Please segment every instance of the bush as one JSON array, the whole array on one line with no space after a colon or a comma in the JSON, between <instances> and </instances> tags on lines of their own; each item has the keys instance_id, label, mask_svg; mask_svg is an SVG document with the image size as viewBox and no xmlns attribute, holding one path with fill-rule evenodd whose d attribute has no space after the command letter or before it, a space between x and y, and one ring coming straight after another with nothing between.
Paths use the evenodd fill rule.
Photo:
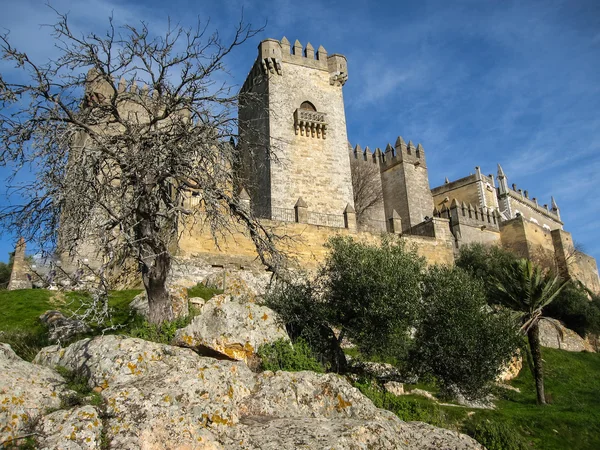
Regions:
<instances>
[{"instance_id":1,"label":"bush","mask_svg":"<svg viewBox=\"0 0 600 450\"><path fill-rule=\"evenodd\" d=\"M367 357L375 355L385 358L403 359L409 346L409 330L416 318L421 295L420 286L425 265L424 259L418 256L415 250L408 250L404 242L390 237L383 237L380 246L374 246L356 242L350 238L336 237L329 241L328 246L330 250L321 273L325 300L329 321L333 324L358 347L361 353Z\"/></svg>"},{"instance_id":2,"label":"bush","mask_svg":"<svg viewBox=\"0 0 600 450\"><path fill-rule=\"evenodd\" d=\"M261 346L257 353L261 360L261 369L264 370L276 371L280 370L292 372L306 370L321 373L325 371L323 366L315 359L310 348L306 342L302 340L298 340L292 345L286 340L281 339L271 344L266 344Z\"/></svg>"},{"instance_id":3,"label":"bush","mask_svg":"<svg viewBox=\"0 0 600 450\"><path fill-rule=\"evenodd\" d=\"M595 298L591 302L586 291L576 284L568 284L561 292L554 301L544 308L543 315L557 319L564 323L566 327L577 332L580 336L584 337L589 333L600 334L600 300Z\"/></svg>"},{"instance_id":4,"label":"bush","mask_svg":"<svg viewBox=\"0 0 600 450\"><path fill-rule=\"evenodd\" d=\"M487 306L482 282L472 277L460 268L432 267L426 275L423 288L423 299L421 317L416 330L414 347L410 355L416 366L418 372L433 374L439 382L442 394L452 396L455 389L468 398L478 398L487 393L491 382L495 380L502 367L507 363L514 354L519 343L518 327L513 317L506 311L493 309Z\"/></svg>"},{"instance_id":5,"label":"bush","mask_svg":"<svg viewBox=\"0 0 600 450\"><path fill-rule=\"evenodd\" d=\"M505 423L500 421L492 421L484 419L469 419L463 426L463 431L481 444L488 450L525 450L527 447L523 438L516 430Z\"/></svg>"},{"instance_id":6,"label":"bush","mask_svg":"<svg viewBox=\"0 0 600 450\"><path fill-rule=\"evenodd\" d=\"M471 276L480 280L484 283L484 289L488 303L497 303L493 297L494 290L491 288L490 281L502 278L505 269L511 265L518 257L509 251L497 246L487 246L477 243L461 246L458 258L456 259L455 266L467 271Z\"/></svg>"}]
</instances>

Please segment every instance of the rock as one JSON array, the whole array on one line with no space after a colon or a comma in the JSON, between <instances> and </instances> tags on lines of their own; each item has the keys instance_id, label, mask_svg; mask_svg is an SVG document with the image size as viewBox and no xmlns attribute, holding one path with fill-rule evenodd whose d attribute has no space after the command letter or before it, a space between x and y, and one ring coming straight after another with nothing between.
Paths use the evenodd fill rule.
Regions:
<instances>
[{"instance_id":1,"label":"rock","mask_svg":"<svg viewBox=\"0 0 600 450\"><path fill-rule=\"evenodd\" d=\"M62 312L54 310L50 310L42 314L39 318L43 324L47 326L49 330L49 338L50 342L56 342L65 341L79 334L85 333L90 331L90 328L83 321L71 318L67 318Z\"/></svg>"},{"instance_id":2,"label":"rock","mask_svg":"<svg viewBox=\"0 0 600 450\"><path fill-rule=\"evenodd\" d=\"M521 370L523 365L523 359L520 353L514 356L511 360L498 376L496 381L500 382L504 382L509 381L517 377Z\"/></svg>"},{"instance_id":3,"label":"rock","mask_svg":"<svg viewBox=\"0 0 600 450\"><path fill-rule=\"evenodd\" d=\"M274 342L280 339L289 340L287 333L278 320L275 312L267 307L250 302L240 302L228 295L223 294L215 296L206 302L192 322L184 328L177 330L173 344L194 349L202 354L210 354L217 353L229 358L246 362L252 357L261 345Z\"/></svg>"},{"instance_id":4,"label":"rock","mask_svg":"<svg viewBox=\"0 0 600 450\"><path fill-rule=\"evenodd\" d=\"M110 448L149 449L178 448L253 450L264 449L289 450L301 448L314 449L431 449L446 448L470 450L483 448L468 436L416 422L404 423L390 412L379 409L343 378L333 374L270 372L254 375L243 363L202 357L190 350L119 336L104 336L78 342L63 350L56 346L43 349L34 361L51 366L60 365L89 374L91 386L101 385L106 408L104 435ZM75 409L69 418L65 416L65 423L72 423Z\"/></svg>"},{"instance_id":5,"label":"rock","mask_svg":"<svg viewBox=\"0 0 600 450\"><path fill-rule=\"evenodd\" d=\"M102 421L96 408L89 405L67 410L60 410L44 416L36 427L41 436L38 440L38 445L41 450L61 449L70 450L101 450L101 445Z\"/></svg>"},{"instance_id":6,"label":"rock","mask_svg":"<svg viewBox=\"0 0 600 450\"><path fill-rule=\"evenodd\" d=\"M43 349L35 358L35 362L52 367L59 365L88 374L90 387L99 386L103 388L100 394L106 402L106 412L109 419L105 432L111 443L110 448L140 449L164 448L164 443L169 442L170 448L195 448L199 445L214 442L213 448L221 448L211 431L211 426L216 428L230 426L240 421L236 402L248 396L254 384L254 375L243 363L217 360L199 356L191 350L119 336L104 336L80 341L63 350L56 346Z\"/></svg>"},{"instance_id":7,"label":"rock","mask_svg":"<svg viewBox=\"0 0 600 450\"><path fill-rule=\"evenodd\" d=\"M545 318L539 321L539 326L540 344L545 347L555 348L573 352L579 352L584 351L595 352L595 351L588 341L582 338L575 332L563 326L562 323L554 319Z\"/></svg>"},{"instance_id":8,"label":"rock","mask_svg":"<svg viewBox=\"0 0 600 450\"><path fill-rule=\"evenodd\" d=\"M189 305L199 309L206 303L206 300L200 297L191 297L190 299L189 297Z\"/></svg>"},{"instance_id":9,"label":"rock","mask_svg":"<svg viewBox=\"0 0 600 450\"><path fill-rule=\"evenodd\" d=\"M417 395L422 396L426 398L435 402L437 402L436 398L429 392L418 388L417 388L406 393L412 395Z\"/></svg>"},{"instance_id":10,"label":"rock","mask_svg":"<svg viewBox=\"0 0 600 450\"><path fill-rule=\"evenodd\" d=\"M397 368L390 364L386 363L381 363L366 361L361 361L347 357L348 363L352 371L359 374L364 374L382 381L398 381L410 383L415 383L417 379L411 379L404 376Z\"/></svg>"},{"instance_id":11,"label":"rock","mask_svg":"<svg viewBox=\"0 0 600 450\"><path fill-rule=\"evenodd\" d=\"M37 366L27 362L18 357L8 344L0 344L0 442L8 441L22 434L26 434L46 410L57 408L61 405L60 396L65 393L65 380L54 371L46 367Z\"/></svg>"},{"instance_id":12,"label":"rock","mask_svg":"<svg viewBox=\"0 0 600 450\"><path fill-rule=\"evenodd\" d=\"M188 316L189 312L189 304L187 292L187 288L177 285L168 285L167 289L171 301L171 305L173 310L173 314L175 318ZM149 306L146 294L145 291L135 296L130 305L130 309L143 316L148 318L149 310Z\"/></svg>"},{"instance_id":13,"label":"rock","mask_svg":"<svg viewBox=\"0 0 600 450\"><path fill-rule=\"evenodd\" d=\"M384 384L384 389L390 393L397 396L400 396L405 394L404 390L404 386L403 383L395 382L396 381L391 381Z\"/></svg>"}]
</instances>

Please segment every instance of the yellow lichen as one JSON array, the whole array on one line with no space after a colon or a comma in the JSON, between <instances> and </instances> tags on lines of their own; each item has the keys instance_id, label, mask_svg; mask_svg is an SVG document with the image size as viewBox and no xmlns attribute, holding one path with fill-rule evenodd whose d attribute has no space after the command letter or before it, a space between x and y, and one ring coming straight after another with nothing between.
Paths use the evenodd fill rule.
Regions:
<instances>
[{"instance_id":1,"label":"yellow lichen","mask_svg":"<svg viewBox=\"0 0 600 450\"><path fill-rule=\"evenodd\" d=\"M348 401L346 401L342 398L341 394L338 394L337 398L338 402L338 410L341 410L346 408L352 406L352 403Z\"/></svg>"}]
</instances>

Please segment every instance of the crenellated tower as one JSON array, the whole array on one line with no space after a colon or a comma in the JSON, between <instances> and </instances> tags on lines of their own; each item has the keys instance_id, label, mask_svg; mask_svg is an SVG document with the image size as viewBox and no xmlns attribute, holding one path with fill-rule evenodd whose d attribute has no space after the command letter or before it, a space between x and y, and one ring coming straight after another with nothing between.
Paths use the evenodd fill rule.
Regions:
<instances>
[{"instance_id":1,"label":"crenellated tower","mask_svg":"<svg viewBox=\"0 0 600 450\"><path fill-rule=\"evenodd\" d=\"M292 45L285 37L280 41L269 39L261 42L258 48L258 57L240 92L240 143L242 147L241 175L255 211L264 217L274 218L294 208L300 197L309 212L341 216L348 206L353 207L353 200L345 114L342 89L348 77L346 57L339 55L329 55L321 45L317 50L309 43L304 49L298 40Z\"/></svg>"},{"instance_id":2,"label":"crenellated tower","mask_svg":"<svg viewBox=\"0 0 600 450\"><path fill-rule=\"evenodd\" d=\"M423 145L419 144L415 147L411 140L407 145L403 138L399 135L394 146L388 144L382 156L381 163L381 174L384 197L385 215L388 220L393 217L394 210L400 215L403 231L407 231L426 220L425 217L431 217L434 208L431 191L429 187L428 172Z\"/></svg>"}]
</instances>

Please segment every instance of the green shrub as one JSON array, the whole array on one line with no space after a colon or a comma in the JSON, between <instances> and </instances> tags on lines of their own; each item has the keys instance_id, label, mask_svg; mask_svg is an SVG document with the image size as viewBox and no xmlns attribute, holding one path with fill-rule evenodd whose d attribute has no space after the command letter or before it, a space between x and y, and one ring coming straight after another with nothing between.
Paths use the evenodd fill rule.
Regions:
<instances>
[{"instance_id":1,"label":"green shrub","mask_svg":"<svg viewBox=\"0 0 600 450\"><path fill-rule=\"evenodd\" d=\"M188 289L187 291L190 298L197 297L203 298L204 300L208 300L215 295L222 294L223 290L215 288L208 287L201 283L200 283Z\"/></svg>"},{"instance_id":2,"label":"green shrub","mask_svg":"<svg viewBox=\"0 0 600 450\"><path fill-rule=\"evenodd\" d=\"M455 389L468 398L477 398L485 394L503 366L515 353L520 341L516 322L509 312L502 310L495 310L487 306L482 283L460 268L434 267L428 271L423 284L423 296L421 317L417 325L413 349L409 357L415 364L418 372L432 374L438 379L442 395L453 396Z\"/></svg>"},{"instance_id":3,"label":"green shrub","mask_svg":"<svg viewBox=\"0 0 600 450\"><path fill-rule=\"evenodd\" d=\"M144 317L137 315L132 322L122 333L133 337L164 344L170 344L174 338L177 329L187 326L191 321L194 315L193 313L187 316L178 318L172 321L166 321L158 325L149 323Z\"/></svg>"},{"instance_id":4,"label":"green shrub","mask_svg":"<svg viewBox=\"0 0 600 450\"><path fill-rule=\"evenodd\" d=\"M497 419L492 421L485 419L470 419L464 423L463 428L464 432L475 439L489 450L525 450L527 447L525 441L518 431L507 424Z\"/></svg>"},{"instance_id":5,"label":"green shrub","mask_svg":"<svg viewBox=\"0 0 600 450\"><path fill-rule=\"evenodd\" d=\"M321 373L325 371L323 366L315 359L310 348L306 342L302 340L298 340L292 345L286 340L281 339L273 343L262 345L257 352L262 361L261 366L262 370L276 371L280 370L292 372L306 370Z\"/></svg>"},{"instance_id":6,"label":"green shrub","mask_svg":"<svg viewBox=\"0 0 600 450\"><path fill-rule=\"evenodd\" d=\"M566 327L577 332L580 336L584 337L589 333L600 334L600 300L595 298L590 301L587 292L578 285L573 283L564 288L554 301L544 308L543 315L554 318L563 322Z\"/></svg>"}]
</instances>

